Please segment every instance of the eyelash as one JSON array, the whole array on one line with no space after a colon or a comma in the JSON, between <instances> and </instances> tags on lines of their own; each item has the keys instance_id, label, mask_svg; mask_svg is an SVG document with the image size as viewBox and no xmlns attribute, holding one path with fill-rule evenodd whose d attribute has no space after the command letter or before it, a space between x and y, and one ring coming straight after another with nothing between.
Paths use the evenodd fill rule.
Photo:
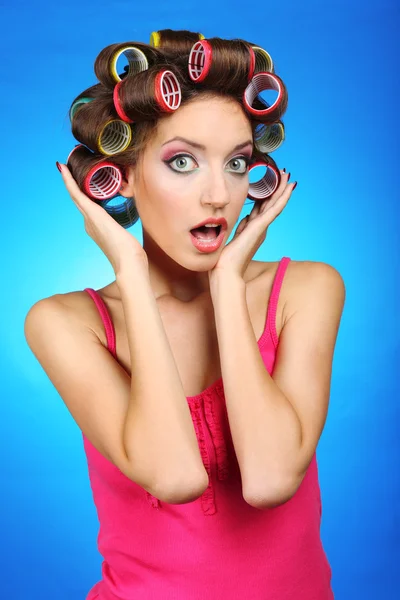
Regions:
<instances>
[{"instance_id":1,"label":"eyelash","mask_svg":"<svg viewBox=\"0 0 400 600\"><path fill-rule=\"evenodd\" d=\"M171 163L179 158L184 157L188 157L194 161L196 160L190 155L185 153L180 153L175 155L171 159L164 161L169 167L170 169L176 173L179 173L183 175L187 175L191 173L191 171L180 171L170 167ZM242 155L234 157L228 162L238 159L244 159L246 166L246 171L243 173L234 172L232 173L239 176L243 176L247 174L247 169L251 162L251 158L247 156Z\"/></svg>"}]
</instances>

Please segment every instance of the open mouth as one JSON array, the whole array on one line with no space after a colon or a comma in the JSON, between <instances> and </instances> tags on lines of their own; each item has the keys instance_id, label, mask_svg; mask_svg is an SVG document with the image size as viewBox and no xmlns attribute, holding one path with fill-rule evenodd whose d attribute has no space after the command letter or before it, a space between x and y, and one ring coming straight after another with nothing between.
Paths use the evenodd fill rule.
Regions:
<instances>
[{"instance_id":1,"label":"open mouth","mask_svg":"<svg viewBox=\"0 0 400 600\"><path fill-rule=\"evenodd\" d=\"M193 229L189 232L197 239L202 240L215 240L219 235L221 231L222 226L218 225L217 227L208 227L204 226Z\"/></svg>"},{"instance_id":2,"label":"open mouth","mask_svg":"<svg viewBox=\"0 0 400 600\"><path fill-rule=\"evenodd\" d=\"M193 245L200 253L210 253L219 249L224 241L226 228L221 225L214 227L200 227L190 230L190 238Z\"/></svg>"}]
</instances>

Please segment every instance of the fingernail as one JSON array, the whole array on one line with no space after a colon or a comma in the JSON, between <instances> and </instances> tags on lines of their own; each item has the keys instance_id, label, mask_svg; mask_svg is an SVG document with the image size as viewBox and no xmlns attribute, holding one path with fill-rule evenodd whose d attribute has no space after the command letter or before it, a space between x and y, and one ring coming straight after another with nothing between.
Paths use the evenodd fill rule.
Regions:
<instances>
[{"instance_id":1,"label":"fingernail","mask_svg":"<svg viewBox=\"0 0 400 600\"><path fill-rule=\"evenodd\" d=\"M287 173L286 172L286 169L284 168L283 167L283 172Z\"/></svg>"},{"instance_id":2,"label":"fingernail","mask_svg":"<svg viewBox=\"0 0 400 600\"><path fill-rule=\"evenodd\" d=\"M296 181L293 187L292 192L296 187L298 182Z\"/></svg>"},{"instance_id":3,"label":"fingernail","mask_svg":"<svg viewBox=\"0 0 400 600\"><path fill-rule=\"evenodd\" d=\"M60 164L57 160L56 162L56 165L59 171L62 172Z\"/></svg>"},{"instance_id":4,"label":"fingernail","mask_svg":"<svg viewBox=\"0 0 400 600\"><path fill-rule=\"evenodd\" d=\"M289 171L288 177L288 181L289 181L291 174Z\"/></svg>"}]
</instances>

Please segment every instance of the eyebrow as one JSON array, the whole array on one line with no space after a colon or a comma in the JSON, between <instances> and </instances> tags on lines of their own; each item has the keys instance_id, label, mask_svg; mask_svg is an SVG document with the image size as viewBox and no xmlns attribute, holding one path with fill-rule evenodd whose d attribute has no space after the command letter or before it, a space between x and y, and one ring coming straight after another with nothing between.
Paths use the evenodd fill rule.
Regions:
<instances>
[{"instance_id":1,"label":"eyebrow","mask_svg":"<svg viewBox=\"0 0 400 600\"><path fill-rule=\"evenodd\" d=\"M206 146L203 145L180 136L176 136L163 144L161 145L163 146L173 141L181 141L201 150L206 150ZM239 150L248 145L253 145L253 141L252 140L248 140L235 146L229 154L238 150Z\"/></svg>"}]
</instances>

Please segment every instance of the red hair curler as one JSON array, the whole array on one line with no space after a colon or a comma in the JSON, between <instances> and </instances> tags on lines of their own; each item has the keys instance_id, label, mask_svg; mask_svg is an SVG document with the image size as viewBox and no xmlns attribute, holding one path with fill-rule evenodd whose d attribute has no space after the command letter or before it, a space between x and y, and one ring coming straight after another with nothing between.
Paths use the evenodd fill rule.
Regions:
<instances>
[{"instance_id":1,"label":"red hair curler","mask_svg":"<svg viewBox=\"0 0 400 600\"><path fill-rule=\"evenodd\" d=\"M156 75L154 81L154 97L157 104L162 112L173 112L180 106L182 97L180 84L175 74L171 70L161 69ZM121 89L128 78L124 78L114 87L113 98L115 109L121 120L127 123L135 122L125 112L121 103Z\"/></svg>"},{"instance_id":2,"label":"red hair curler","mask_svg":"<svg viewBox=\"0 0 400 600\"><path fill-rule=\"evenodd\" d=\"M284 88L282 80L275 74L268 72L260 72L255 74L246 89L243 95L243 100L246 110L252 115L259 118L270 116L272 121L277 121L286 110L287 98L284 94ZM278 97L272 105L264 109L257 109L252 106L252 104L260 92L271 89L278 91Z\"/></svg>"},{"instance_id":3,"label":"red hair curler","mask_svg":"<svg viewBox=\"0 0 400 600\"><path fill-rule=\"evenodd\" d=\"M213 49L211 44L208 40L203 39L194 44L191 50L188 61L188 69L190 78L196 83L201 83L206 79L212 67L213 55ZM254 73L256 61L256 57L252 47L248 45L249 56L250 54L249 66L248 81L250 82Z\"/></svg>"},{"instance_id":4,"label":"red hair curler","mask_svg":"<svg viewBox=\"0 0 400 600\"><path fill-rule=\"evenodd\" d=\"M279 185L281 178L279 170L274 166L262 161L257 161L250 166L249 173L255 168L261 166L266 167L266 171L263 177L258 181L249 184L249 189L247 197L257 202L261 202L272 196Z\"/></svg>"},{"instance_id":5,"label":"red hair curler","mask_svg":"<svg viewBox=\"0 0 400 600\"><path fill-rule=\"evenodd\" d=\"M87 174L84 180L83 187L86 194L96 201L109 199L117 195L122 185L122 172L118 167L110 162L105 161L92 167Z\"/></svg>"},{"instance_id":6,"label":"red hair curler","mask_svg":"<svg viewBox=\"0 0 400 600\"><path fill-rule=\"evenodd\" d=\"M78 148L82 147L83 149L83 147L90 151L93 155L93 152L88 148L82 144L77 144L70 152L65 162L65 164L68 164L69 161L71 156L75 150L76 151Z\"/></svg>"},{"instance_id":7,"label":"red hair curler","mask_svg":"<svg viewBox=\"0 0 400 600\"><path fill-rule=\"evenodd\" d=\"M92 199L97 201L110 199L117 194L122 185L123 174L121 169L112 163L104 160L90 167L84 178L81 189L85 193ZM93 152L83 144L78 144L72 149L67 158L66 164L68 164L73 153L80 148L84 148L94 156ZM90 161L92 159L89 154Z\"/></svg>"},{"instance_id":8,"label":"red hair curler","mask_svg":"<svg viewBox=\"0 0 400 600\"><path fill-rule=\"evenodd\" d=\"M119 96L119 92L120 88L124 81L124 79L121 79L115 86L113 92L113 100L115 109L117 113L121 120L127 123L133 123L134 121L127 116L121 105Z\"/></svg>"}]
</instances>

